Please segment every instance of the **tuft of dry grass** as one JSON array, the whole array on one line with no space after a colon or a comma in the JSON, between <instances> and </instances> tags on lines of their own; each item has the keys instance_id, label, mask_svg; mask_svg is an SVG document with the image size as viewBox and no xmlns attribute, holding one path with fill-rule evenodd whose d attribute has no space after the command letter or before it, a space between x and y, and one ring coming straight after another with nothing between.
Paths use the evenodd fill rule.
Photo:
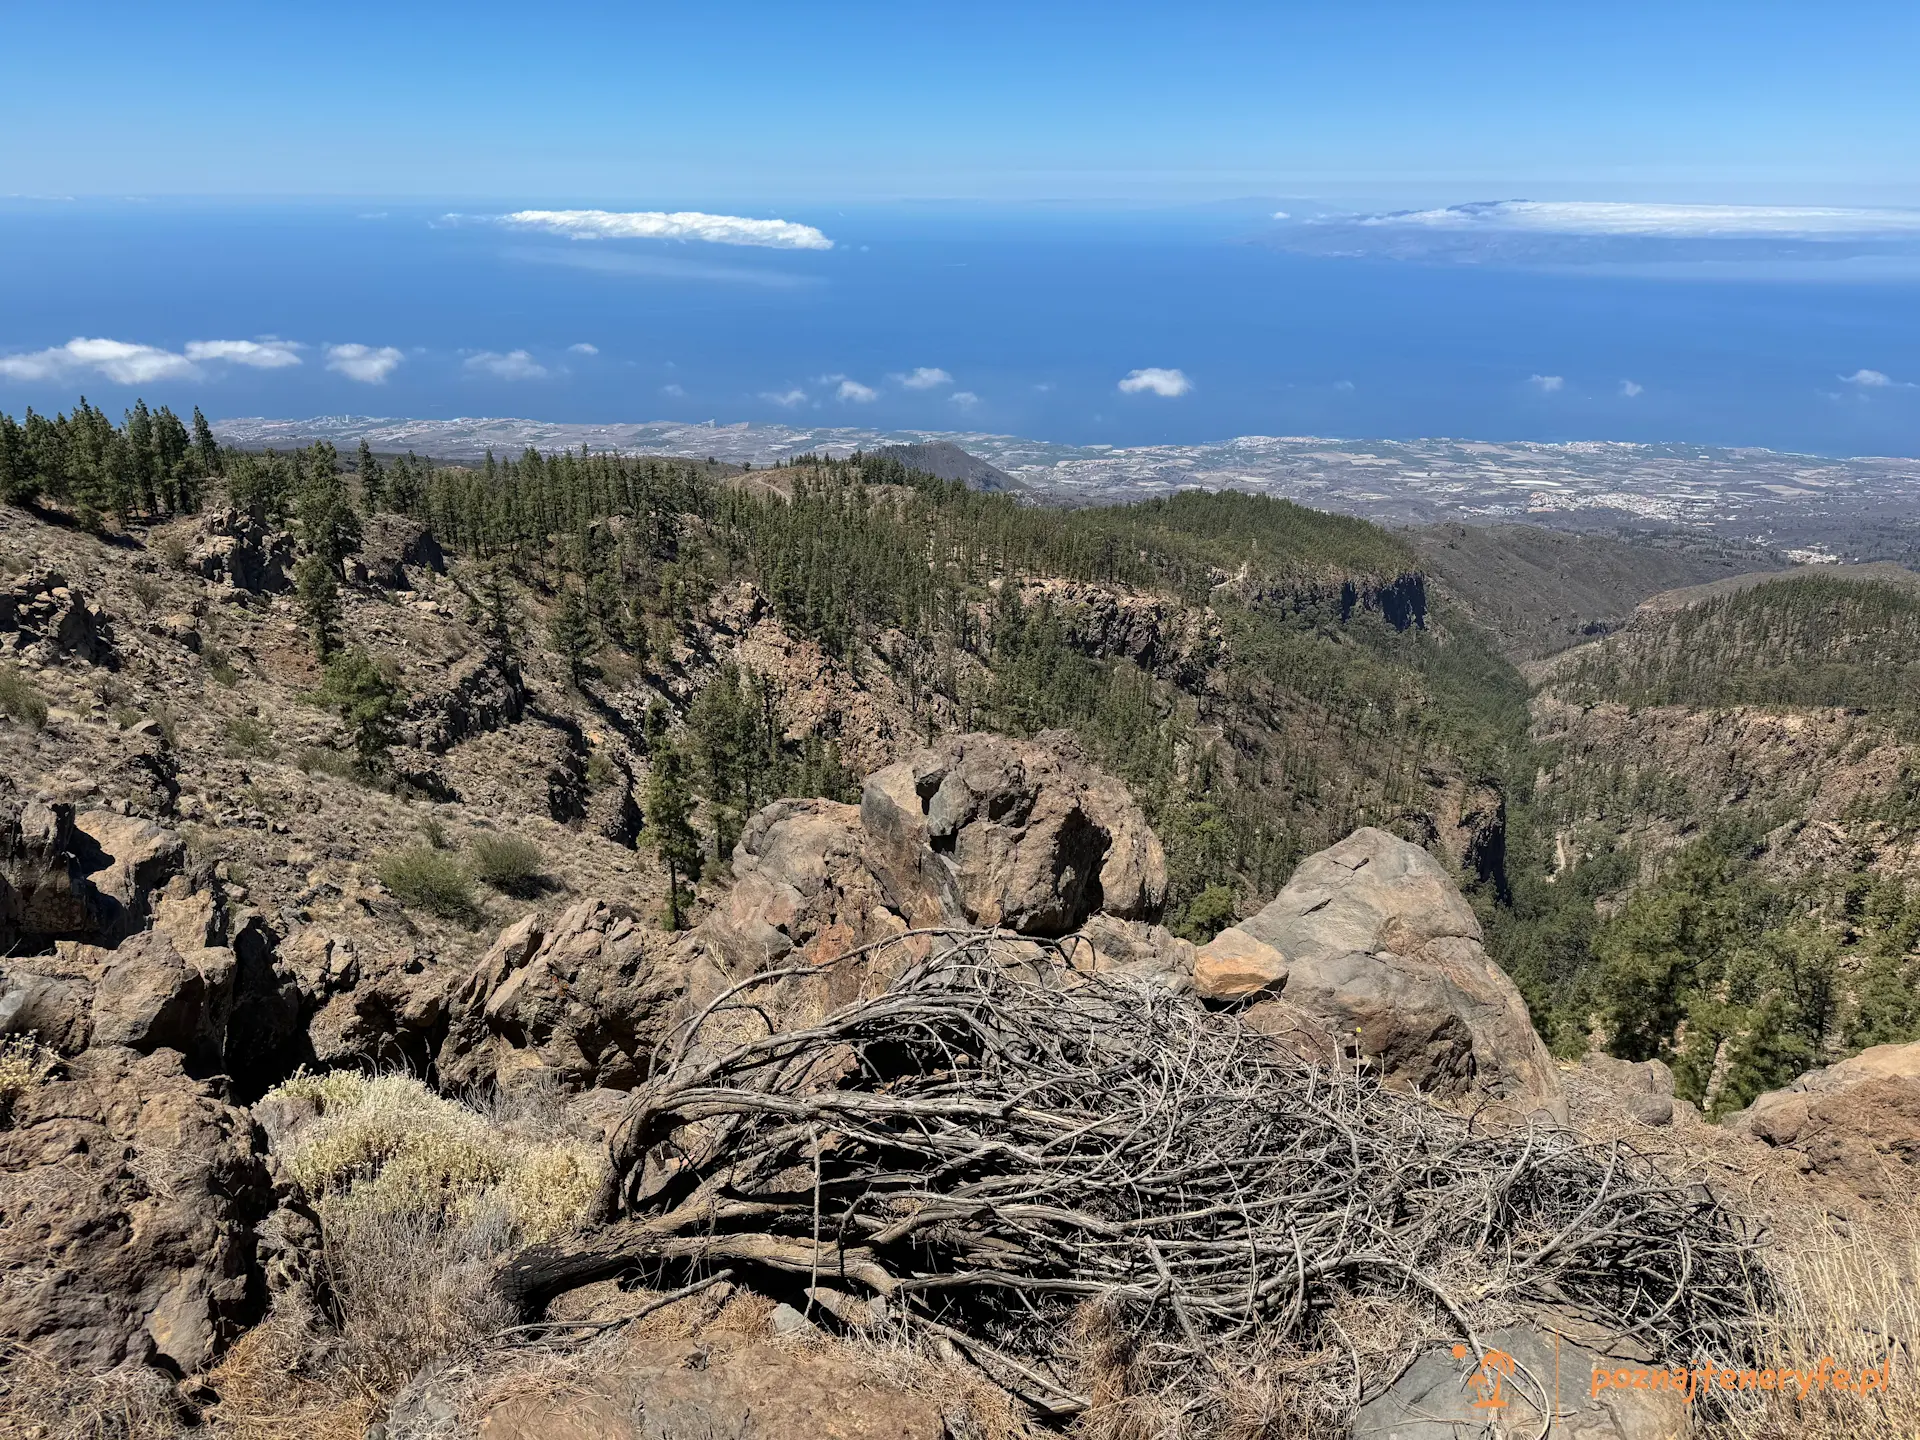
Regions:
<instances>
[{"instance_id":1,"label":"tuft of dry grass","mask_svg":"<svg viewBox=\"0 0 1920 1440\"><path fill-rule=\"evenodd\" d=\"M27 1346L0 1344L0 1436L20 1440L173 1440L197 1419L168 1376L155 1369L127 1366L103 1373L89 1373L56 1362Z\"/></svg>"}]
</instances>

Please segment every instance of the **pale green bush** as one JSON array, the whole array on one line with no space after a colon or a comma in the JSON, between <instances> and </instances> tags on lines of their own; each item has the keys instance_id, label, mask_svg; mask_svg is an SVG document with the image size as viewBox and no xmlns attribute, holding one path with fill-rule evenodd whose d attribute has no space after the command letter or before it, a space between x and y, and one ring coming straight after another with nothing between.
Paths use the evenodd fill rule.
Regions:
<instances>
[{"instance_id":1,"label":"pale green bush","mask_svg":"<svg viewBox=\"0 0 1920 1440\"><path fill-rule=\"evenodd\" d=\"M494 1124L467 1107L438 1096L418 1080L400 1074L372 1077L345 1071L295 1077L273 1093L279 1097L317 1102L321 1116L295 1132L283 1158L290 1172L319 1204L323 1220L358 1213L410 1214L453 1225L471 1222L490 1208L499 1208L522 1241L546 1240L572 1227L599 1185L605 1160L598 1147L550 1130L538 1136Z\"/></svg>"}]
</instances>

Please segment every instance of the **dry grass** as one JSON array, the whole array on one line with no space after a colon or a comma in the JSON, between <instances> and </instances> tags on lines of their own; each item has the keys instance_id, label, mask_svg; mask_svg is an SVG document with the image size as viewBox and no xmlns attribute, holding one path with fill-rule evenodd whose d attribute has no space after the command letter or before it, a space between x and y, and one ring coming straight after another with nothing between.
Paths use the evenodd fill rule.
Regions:
<instances>
[{"instance_id":1,"label":"dry grass","mask_svg":"<svg viewBox=\"0 0 1920 1440\"><path fill-rule=\"evenodd\" d=\"M101 1374L83 1372L56 1362L26 1346L0 1345L0 1436L7 1440L167 1440L182 1433L193 1418L170 1379L157 1370L125 1367Z\"/></svg>"},{"instance_id":2,"label":"dry grass","mask_svg":"<svg viewBox=\"0 0 1920 1440\"><path fill-rule=\"evenodd\" d=\"M1766 1261L1779 1279L1782 1304L1776 1312L1760 1317L1754 1346L1763 1364L1813 1371L1826 1359L1852 1372L1878 1365L1892 1353L1892 1381L1885 1394L1816 1390L1803 1398L1777 1392L1755 1398L1709 1428L1709 1434L1728 1440L1863 1440L1920 1435L1920 1384L1915 1347L1920 1340L1920 1217L1881 1215L1846 1223L1812 1206L1772 1216L1775 1236Z\"/></svg>"}]
</instances>

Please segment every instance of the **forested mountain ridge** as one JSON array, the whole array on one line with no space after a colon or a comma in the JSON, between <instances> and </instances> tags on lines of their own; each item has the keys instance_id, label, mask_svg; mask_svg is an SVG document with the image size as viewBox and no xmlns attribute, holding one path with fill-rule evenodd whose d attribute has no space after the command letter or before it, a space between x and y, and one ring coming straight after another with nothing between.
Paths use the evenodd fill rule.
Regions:
<instances>
[{"instance_id":1,"label":"forested mountain ridge","mask_svg":"<svg viewBox=\"0 0 1920 1440\"><path fill-rule=\"evenodd\" d=\"M1920 1033L1917 879L1920 875L1920 758L1914 729L1920 578L1878 567L1806 569L1702 586L1650 599L1624 630L1530 667L1539 685L1531 705L1541 771L1515 809L1531 855L1550 855L1549 870L1519 876L1506 954L1564 1046L1582 1045L1595 1021L1618 1053L1673 1058L1686 1091L1726 1109L1820 1060Z\"/></svg>"},{"instance_id":2,"label":"forested mountain ridge","mask_svg":"<svg viewBox=\"0 0 1920 1440\"><path fill-rule=\"evenodd\" d=\"M212 862L243 872L268 911L323 916L345 937L462 956L485 898L456 852L490 832L533 834L544 855L541 885L611 887L682 925L696 916L753 810L780 794L853 798L853 778L952 732L1071 730L1093 761L1125 781L1166 843L1171 926L1201 940L1273 896L1302 857L1369 823L1419 841L1452 864L1554 1045L1675 1058L1688 1094L1724 1107L1857 1045L1918 1031L1909 952L1920 925L1890 844L1858 862L1860 826L1909 824L1899 796L1920 791L1886 714L1724 705L1725 692L1654 713L1594 690L1658 672L1666 625L1776 625L1789 600L1807 645L1905 624L1885 597L1816 597L1783 581L1678 622L1651 618L1559 660L1592 694L1528 685L1409 536L1261 496L1196 492L1106 509L1048 510L915 471L889 455L797 459L769 469L579 452L450 466L315 445L288 455L179 446L173 427L107 426L93 411L0 426L6 553L22 615L63 590L93 597L115 662L88 681L22 639L5 679L23 785L88 793L192 828ZM1892 694L1870 644L1847 673ZM1715 642L1729 659L1774 648Z\"/></svg>"}]
</instances>

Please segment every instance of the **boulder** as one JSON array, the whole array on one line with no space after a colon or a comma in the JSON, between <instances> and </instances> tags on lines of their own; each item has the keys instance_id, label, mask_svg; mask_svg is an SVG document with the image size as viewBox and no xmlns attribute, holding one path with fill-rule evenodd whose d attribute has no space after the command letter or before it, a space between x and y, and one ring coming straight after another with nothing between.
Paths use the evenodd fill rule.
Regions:
<instances>
[{"instance_id":1,"label":"boulder","mask_svg":"<svg viewBox=\"0 0 1920 1440\"><path fill-rule=\"evenodd\" d=\"M43 645L40 655L48 659L70 656L91 664L107 660L109 649L101 618L61 572L40 566L0 588L0 636L6 641L2 648L16 652Z\"/></svg>"},{"instance_id":2,"label":"boulder","mask_svg":"<svg viewBox=\"0 0 1920 1440\"><path fill-rule=\"evenodd\" d=\"M58 942L53 953L0 964L0 1034L32 1033L57 1053L73 1056L90 1045L123 1047L144 1054L164 1049L176 1052L189 1073L201 1077L227 1075L243 1092L257 1093L313 1058L302 1032L298 988L274 956L271 937L257 913L248 912L234 928L231 945L196 943L204 939L227 939L227 926L182 923L183 905L168 910L174 926L141 931L111 950L70 941Z\"/></svg>"},{"instance_id":3,"label":"boulder","mask_svg":"<svg viewBox=\"0 0 1920 1440\"><path fill-rule=\"evenodd\" d=\"M1467 1436L1504 1440L1551 1434L1573 1440L1672 1440L1692 1432L1692 1403L1698 1384L1685 1369L1665 1370L1644 1353L1612 1353L1602 1341L1583 1335L1584 1343L1561 1331L1584 1328L1550 1321L1508 1327L1482 1336L1488 1349L1475 1356L1464 1343L1428 1350L1383 1393L1361 1405L1351 1431L1352 1440L1463 1440ZM1652 1381L1656 1371L1663 1377L1660 1389Z\"/></svg>"},{"instance_id":4,"label":"boulder","mask_svg":"<svg viewBox=\"0 0 1920 1440\"><path fill-rule=\"evenodd\" d=\"M73 806L20 796L9 779L0 775L0 955L25 947L38 947L54 937L90 934L96 917L96 900L84 868L74 856L77 843Z\"/></svg>"},{"instance_id":5,"label":"boulder","mask_svg":"<svg viewBox=\"0 0 1920 1440\"><path fill-rule=\"evenodd\" d=\"M676 1019L688 980L677 942L648 924L630 907L590 898L574 904L547 928L531 915L505 930L454 998L455 1012L438 1060L442 1084L456 1088L551 1079L571 1090L632 1088L647 1077L655 1050Z\"/></svg>"},{"instance_id":6,"label":"boulder","mask_svg":"<svg viewBox=\"0 0 1920 1440\"><path fill-rule=\"evenodd\" d=\"M1351 1056L1375 1069L1387 1082L1446 1099L1486 1096L1526 1107L1543 1106L1564 1119L1564 1100L1551 1058L1535 1032L1517 988L1485 953L1479 923L1445 870L1427 851L1370 826L1304 861L1275 901L1196 952L1195 987L1204 998L1228 1002L1279 990L1290 1009L1330 1028Z\"/></svg>"},{"instance_id":7,"label":"boulder","mask_svg":"<svg viewBox=\"0 0 1920 1440\"><path fill-rule=\"evenodd\" d=\"M179 835L141 817L100 809L83 811L75 818L79 857L96 898L93 941L110 946L142 927L148 919L152 897L184 866L186 845Z\"/></svg>"},{"instance_id":8,"label":"boulder","mask_svg":"<svg viewBox=\"0 0 1920 1440\"><path fill-rule=\"evenodd\" d=\"M1066 732L1047 732L1030 742L983 734L957 736L869 779L875 814L888 811L888 829L904 841L918 840L911 809L918 807L928 847L946 861L967 921L1046 937L1068 934L1098 910L1124 920L1157 920L1166 897L1166 855L1143 815L1119 782L1092 769ZM895 848L893 871L906 872L907 852Z\"/></svg>"},{"instance_id":9,"label":"boulder","mask_svg":"<svg viewBox=\"0 0 1920 1440\"><path fill-rule=\"evenodd\" d=\"M248 593L279 593L290 589L294 549L293 537L289 533L273 531L244 511L227 508L205 514L195 524L184 568L210 582Z\"/></svg>"},{"instance_id":10,"label":"boulder","mask_svg":"<svg viewBox=\"0 0 1920 1440\"><path fill-rule=\"evenodd\" d=\"M361 1066L422 1068L430 1061L447 1030L449 971L422 958L409 949L373 946L311 924L295 928L278 949L278 963L293 983L299 1012L304 1019L304 1045L313 1063L323 1067Z\"/></svg>"},{"instance_id":11,"label":"boulder","mask_svg":"<svg viewBox=\"0 0 1920 1440\"><path fill-rule=\"evenodd\" d=\"M1806 1073L1784 1089L1761 1094L1749 1107L1723 1120L1730 1129L1795 1153L1803 1167L1838 1180L1867 1200L1909 1201L1920 1178L1920 1042L1875 1046L1839 1063Z\"/></svg>"},{"instance_id":12,"label":"boulder","mask_svg":"<svg viewBox=\"0 0 1920 1440\"><path fill-rule=\"evenodd\" d=\"M1676 1110L1674 1077L1670 1068L1661 1061L1632 1062L1599 1053L1591 1053L1583 1058L1581 1068L1584 1075L1599 1085L1630 1118L1651 1127L1671 1124Z\"/></svg>"},{"instance_id":13,"label":"boulder","mask_svg":"<svg viewBox=\"0 0 1920 1440\"><path fill-rule=\"evenodd\" d=\"M842 1345L786 1343L723 1334L694 1339L637 1338L595 1364L593 1371L558 1395L524 1390L494 1403L481 1417L476 1434L483 1440L779 1440L800 1436L830 1437L834 1440L947 1440L950 1434L936 1396L913 1392L880 1374L869 1357ZM389 1429L407 1435L408 1415L398 1405Z\"/></svg>"},{"instance_id":14,"label":"boulder","mask_svg":"<svg viewBox=\"0 0 1920 1440\"><path fill-rule=\"evenodd\" d=\"M145 1056L125 1047L97 1046L66 1061L64 1073L21 1094L0 1139L0 1340L29 1345L54 1364L99 1371L127 1363L160 1363L184 1375L203 1371L233 1334L259 1316L253 1227L274 1208L266 1164L247 1115L186 1074L178 1054L164 1049Z\"/></svg>"},{"instance_id":15,"label":"boulder","mask_svg":"<svg viewBox=\"0 0 1920 1440\"><path fill-rule=\"evenodd\" d=\"M1195 946L1189 941L1175 936L1163 926L1119 919L1103 913L1090 917L1077 933L1091 953L1091 968L1097 973L1153 980L1179 992L1191 988L1195 962ZM1075 965L1081 964L1086 952L1069 942Z\"/></svg>"},{"instance_id":16,"label":"boulder","mask_svg":"<svg viewBox=\"0 0 1920 1440\"><path fill-rule=\"evenodd\" d=\"M145 931L102 956L99 974L92 987L91 1019L92 1045L126 1047L144 1054L162 1048L180 1053L190 1073L209 1074L221 1071L231 1010L236 967L232 951L221 948L201 949L184 958L161 931Z\"/></svg>"},{"instance_id":17,"label":"boulder","mask_svg":"<svg viewBox=\"0 0 1920 1440\"><path fill-rule=\"evenodd\" d=\"M818 963L856 946L908 928L889 906L896 892L887 885L863 825L863 809L826 800L781 800L762 808L746 825L732 859L734 883L700 927L700 937L728 973L741 976L790 962L796 956ZM917 906L910 912L920 924L962 923L958 914Z\"/></svg>"}]
</instances>

